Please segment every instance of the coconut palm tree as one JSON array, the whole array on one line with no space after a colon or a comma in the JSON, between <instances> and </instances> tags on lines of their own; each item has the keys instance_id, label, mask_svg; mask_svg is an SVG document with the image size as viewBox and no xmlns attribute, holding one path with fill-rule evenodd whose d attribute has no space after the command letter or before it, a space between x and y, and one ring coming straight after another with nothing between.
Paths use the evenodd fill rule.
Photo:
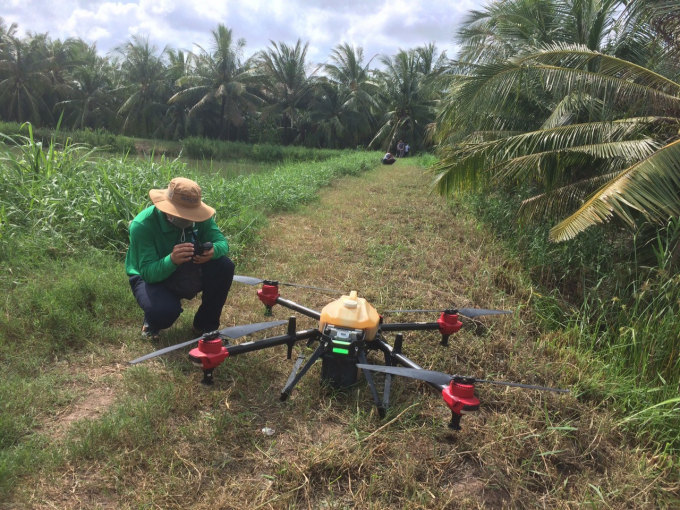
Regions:
<instances>
[{"instance_id":1,"label":"coconut palm tree","mask_svg":"<svg viewBox=\"0 0 680 510\"><path fill-rule=\"evenodd\" d=\"M358 145L363 136L368 135L377 123L373 113L380 110L380 105L377 99L379 88L377 83L373 81L369 67L372 59L364 65L363 48L344 43L336 46L333 50L330 57L330 63L324 65L325 72L332 84L337 88L337 92L331 92L324 86L324 105L329 106L329 100L334 97L342 101L338 113L338 122L343 123L340 118L345 116L352 126L350 131L352 146ZM322 112L329 109L322 107Z\"/></svg>"},{"instance_id":2,"label":"coconut palm tree","mask_svg":"<svg viewBox=\"0 0 680 510\"><path fill-rule=\"evenodd\" d=\"M201 52L193 56L195 65L191 73L179 78L176 83L184 88L170 98L169 103L186 102L193 104L189 110L189 117L201 113L209 115L211 106L218 106L218 137L224 138L225 120L227 129L231 126L241 126L244 122L246 112L252 112L261 101L250 88L254 75L249 62L243 60L243 52L246 45L245 39L234 40L232 30L227 28L221 23L212 31L213 46L210 52L200 48Z\"/></svg>"},{"instance_id":3,"label":"coconut palm tree","mask_svg":"<svg viewBox=\"0 0 680 510\"><path fill-rule=\"evenodd\" d=\"M505 20L495 9L494 37L477 39L490 48L490 56L469 46L467 52L474 62L458 63L460 74L451 79L451 91L438 115L435 137L440 144L442 160L436 167L436 186L443 194L471 187L514 185L528 182L536 185L542 193L524 203L520 212L525 218L543 217L547 214L561 217L577 208L576 212L553 228L550 235L553 240L566 240L591 225L617 219L631 226L643 220L661 222L680 211L677 183L678 161L677 127L680 117L680 89L676 78L680 67L667 65L665 48L653 36L653 28L646 10L632 3L621 15L609 1L596 5L593 1L574 2L571 11L561 14L561 22L551 14L557 4L548 2L548 17L532 13L533 19L551 19L549 31L535 31L535 22L522 32L516 24L502 31L498 28ZM535 36L519 39L533 30L540 34L550 32L572 42L530 45ZM515 1L497 6L524 4Z\"/></svg>"},{"instance_id":4,"label":"coconut palm tree","mask_svg":"<svg viewBox=\"0 0 680 510\"><path fill-rule=\"evenodd\" d=\"M166 110L171 87L166 75L165 49L159 53L156 46L150 44L148 38L133 35L130 40L117 47L115 51L122 56L121 67L124 83L121 91L126 98L116 114L123 118L122 132L131 132L147 137L158 130Z\"/></svg>"},{"instance_id":5,"label":"coconut palm tree","mask_svg":"<svg viewBox=\"0 0 680 510\"><path fill-rule=\"evenodd\" d=\"M96 128L110 128L118 108L112 93L114 85L114 72L108 60L97 55L96 44L89 46L81 47L75 51L74 59L79 63L70 72L71 91L69 98L55 104L54 110L64 114L62 123L74 129Z\"/></svg>"},{"instance_id":6,"label":"coconut palm tree","mask_svg":"<svg viewBox=\"0 0 680 510\"><path fill-rule=\"evenodd\" d=\"M163 126L163 130L167 138L176 139L186 136L189 133L191 125L197 123L197 118L191 119L189 115L189 110L192 105L188 99L177 99L173 100L173 98L181 89L178 84L192 75L192 64L193 56L190 52L186 52L182 50L177 50L170 48L167 53L168 61L167 76L175 92L168 101L169 107L166 112Z\"/></svg>"},{"instance_id":7,"label":"coconut palm tree","mask_svg":"<svg viewBox=\"0 0 680 510\"><path fill-rule=\"evenodd\" d=\"M386 111L379 121L378 130L369 146L380 146L385 151L395 144L397 139L404 138L408 140L410 145L415 147L424 141L428 125L435 119L434 108L437 102L437 97L432 94L432 90L428 85L425 75L420 71L421 62L417 51L413 50L405 51L401 50L393 57L380 57L385 69L377 72L379 79L381 101Z\"/></svg>"},{"instance_id":8,"label":"coconut palm tree","mask_svg":"<svg viewBox=\"0 0 680 510\"><path fill-rule=\"evenodd\" d=\"M283 129L283 143L287 145L291 143L296 136L294 132L302 123L306 109L313 96L317 81L314 76L317 70L308 75L306 57L309 43L303 44L299 38L294 47L281 42L270 41L271 46L260 52L257 58L258 71L262 84L262 95L269 104L262 109L261 119L275 118Z\"/></svg>"},{"instance_id":9,"label":"coconut palm tree","mask_svg":"<svg viewBox=\"0 0 680 510\"><path fill-rule=\"evenodd\" d=\"M308 117L311 124L312 134L307 141L320 147L335 148L345 147L350 144L355 144L359 135L367 126L366 115L347 106L351 100L349 93L330 81L320 81L316 93L310 103Z\"/></svg>"},{"instance_id":10,"label":"coconut palm tree","mask_svg":"<svg viewBox=\"0 0 680 510\"><path fill-rule=\"evenodd\" d=\"M16 25L11 25L0 37L0 103L4 118L19 122L29 121L39 126L44 120L52 121L50 109L43 99L43 93L49 90L51 83L49 72L49 63L44 53L44 35L38 35L30 36L22 40L16 36Z\"/></svg>"},{"instance_id":11,"label":"coconut palm tree","mask_svg":"<svg viewBox=\"0 0 680 510\"><path fill-rule=\"evenodd\" d=\"M668 78L636 64L577 45L552 45L510 60L502 65L481 66L477 75L459 79L455 91L457 104L466 110L485 109L492 111L502 110L516 95L519 88L528 96L534 89L555 98L554 109L541 126L528 132L486 131L474 132L461 143L442 148L442 160L436 167L436 183L442 194L467 187L508 185L525 182L536 182L545 192L525 202L521 210L528 218L562 214L576 207L577 211L552 229L550 235L553 240L566 240L589 226L611 220L615 216L631 226L636 224L640 215L649 220L660 222L680 213L680 146L677 128L680 123L680 84ZM467 123L476 116L463 111L458 119Z\"/></svg>"}]
</instances>

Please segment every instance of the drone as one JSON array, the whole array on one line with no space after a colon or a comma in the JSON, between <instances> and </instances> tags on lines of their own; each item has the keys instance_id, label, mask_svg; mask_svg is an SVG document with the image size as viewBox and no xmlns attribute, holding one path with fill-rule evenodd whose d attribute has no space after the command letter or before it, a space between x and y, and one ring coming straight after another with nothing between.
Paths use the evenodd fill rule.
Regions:
<instances>
[{"instance_id":1,"label":"drone","mask_svg":"<svg viewBox=\"0 0 680 510\"><path fill-rule=\"evenodd\" d=\"M256 294L265 307L265 315L271 315L273 306L279 305L318 321L318 328L297 330L296 315L284 320L234 326L206 333L200 337L158 350L129 362L135 364L193 344L199 344L188 353L190 362L203 370L202 384L209 385L213 384L213 371L229 357L282 345L287 345L287 359L291 360L294 346L297 342L306 340L309 348L319 342L306 363L304 354L298 356L288 379L280 394L280 401L286 401L297 384L317 361L321 358L321 382L335 389L349 388L357 383L359 369L363 372L380 417L384 417L389 404L391 381L393 375L424 381L440 392L446 405L451 411L451 420L448 425L452 430L461 430L460 421L462 416L479 410L480 402L474 393L476 383L487 383L529 389L567 393L567 390L509 382L477 379L469 376L451 375L425 369L403 354L403 331L438 331L441 335L441 345L447 346L449 337L459 331L463 325L459 318L474 319L481 316L511 314L511 311L468 308L450 308L439 310L390 310L383 313L440 313L437 321L394 323L385 321L372 305L354 291L345 294L334 290L245 276L235 275L234 281L250 285L262 285ZM341 293L341 297L327 304L320 312L280 296L279 286L299 287L332 293ZM254 341L231 345L228 341L286 324L288 329L285 334ZM369 364L366 357L369 351L380 351L384 357L384 366ZM381 372L385 374L382 399L378 393L371 372ZM396 333L393 346L385 340L385 333Z\"/></svg>"}]
</instances>

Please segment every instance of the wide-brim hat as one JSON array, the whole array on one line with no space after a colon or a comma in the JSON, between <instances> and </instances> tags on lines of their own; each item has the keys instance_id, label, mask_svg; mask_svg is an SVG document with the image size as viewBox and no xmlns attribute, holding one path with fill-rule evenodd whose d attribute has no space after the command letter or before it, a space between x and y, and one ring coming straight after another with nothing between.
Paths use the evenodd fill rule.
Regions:
<instances>
[{"instance_id":1,"label":"wide-brim hat","mask_svg":"<svg viewBox=\"0 0 680 510\"><path fill-rule=\"evenodd\" d=\"M153 189L149 191L149 195L152 202L159 210L177 217L195 222L199 222L207 220L215 215L215 209L207 205L202 202L201 188L195 181L185 178L178 177L173 179L169 184L167 189Z\"/></svg>"}]
</instances>

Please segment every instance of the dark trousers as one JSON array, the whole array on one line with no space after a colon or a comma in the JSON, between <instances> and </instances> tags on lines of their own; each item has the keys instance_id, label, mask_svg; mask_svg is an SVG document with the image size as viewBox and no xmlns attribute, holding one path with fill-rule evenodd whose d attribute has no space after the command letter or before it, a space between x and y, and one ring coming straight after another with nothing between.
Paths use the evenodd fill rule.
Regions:
<instances>
[{"instance_id":1,"label":"dark trousers","mask_svg":"<svg viewBox=\"0 0 680 510\"><path fill-rule=\"evenodd\" d=\"M217 259L211 260L202 265L202 302L194 317L193 324L195 328L205 332L217 330L220 324L220 316L233 280L235 265L228 257L224 256ZM165 282L147 283L138 275L130 277L129 282L133 293L138 303L144 312L145 321L151 330L157 331L171 327L183 311L180 299L166 287Z\"/></svg>"}]
</instances>

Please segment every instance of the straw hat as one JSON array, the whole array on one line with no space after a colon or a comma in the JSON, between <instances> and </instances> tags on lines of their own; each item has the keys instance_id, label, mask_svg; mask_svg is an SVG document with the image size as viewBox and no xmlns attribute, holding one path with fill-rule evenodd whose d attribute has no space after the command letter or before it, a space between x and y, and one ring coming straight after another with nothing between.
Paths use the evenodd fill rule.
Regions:
<instances>
[{"instance_id":1,"label":"straw hat","mask_svg":"<svg viewBox=\"0 0 680 510\"><path fill-rule=\"evenodd\" d=\"M154 205L161 211L174 216L195 222L199 222L207 220L215 214L215 209L204 204L201 199L201 188L196 182L186 178L179 177L173 179L169 184L167 189L153 189L149 191L150 198Z\"/></svg>"}]
</instances>

